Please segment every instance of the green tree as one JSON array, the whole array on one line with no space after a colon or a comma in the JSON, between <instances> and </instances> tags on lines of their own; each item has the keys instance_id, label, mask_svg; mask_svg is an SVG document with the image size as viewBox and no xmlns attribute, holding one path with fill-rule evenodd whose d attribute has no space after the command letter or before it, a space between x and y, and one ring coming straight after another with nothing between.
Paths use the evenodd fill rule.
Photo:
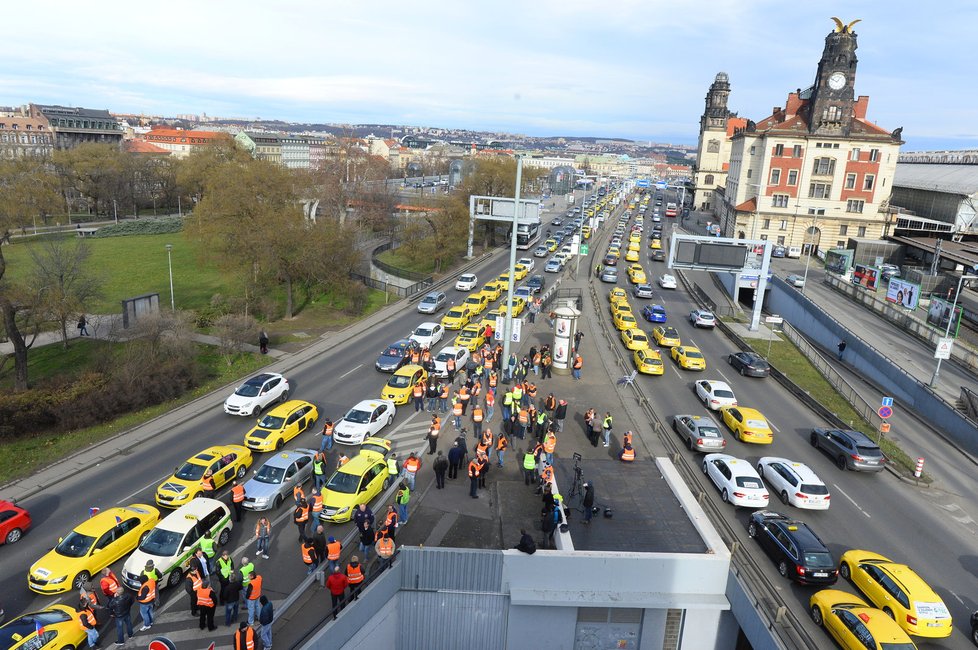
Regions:
<instances>
[{"instance_id":1,"label":"green tree","mask_svg":"<svg viewBox=\"0 0 978 650\"><path fill-rule=\"evenodd\" d=\"M90 200L96 215L113 213L113 201L124 200L125 170L124 153L116 145L107 143L84 143L76 147L55 151L52 155L52 162L63 176L66 185Z\"/></svg>"}]
</instances>

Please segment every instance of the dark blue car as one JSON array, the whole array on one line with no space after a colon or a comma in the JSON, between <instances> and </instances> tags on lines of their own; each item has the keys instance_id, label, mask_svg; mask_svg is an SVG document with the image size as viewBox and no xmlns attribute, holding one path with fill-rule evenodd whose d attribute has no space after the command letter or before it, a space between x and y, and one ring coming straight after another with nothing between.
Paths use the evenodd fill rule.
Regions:
<instances>
[{"instance_id":1,"label":"dark blue car","mask_svg":"<svg viewBox=\"0 0 978 650\"><path fill-rule=\"evenodd\" d=\"M375 364L375 368L379 371L383 372L392 373L408 363L410 359L411 352L417 344L409 339L401 339L392 344L385 349L378 358Z\"/></svg>"},{"instance_id":2,"label":"dark blue car","mask_svg":"<svg viewBox=\"0 0 978 650\"><path fill-rule=\"evenodd\" d=\"M645 306L642 311L642 315L647 321L657 323L663 323L667 321L667 317L665 308L662 305L654 304Z\"/></svg>"}]
</instances>

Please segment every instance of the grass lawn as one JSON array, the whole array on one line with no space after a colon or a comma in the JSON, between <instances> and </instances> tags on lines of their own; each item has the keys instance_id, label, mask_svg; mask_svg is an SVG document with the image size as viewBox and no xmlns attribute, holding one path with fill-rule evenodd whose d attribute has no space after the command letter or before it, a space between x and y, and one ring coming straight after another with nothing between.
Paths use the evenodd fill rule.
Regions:
<instances>
[{"instance_id":1,"label":"grass lawn","mask_svg":"<svg viewBox=\"0 0 978 650\"><path fill-rule=\"evenodd\" d=\"M195 390L177 399L122 416L114 421L67 433L45 434L4 443L0 455L0 484L25 476L77 451L149 420L190 401L240 377L254 372L274 360L257 354L241 354L229 367L215 348L202 346L198 361L205 366L211 378ZM105 351L104 346L120 345L103 342L87 342L72 345L66 354L73 355L76 362L87 356ZM35 378L39 378L46 368L55 368L55 354L47 354L62 350L59 346L47 346L31 353L38 357ZM9 377L4 377L3 382L10 382Z\"/></svg>"},{"instance_id":2,"label":"grass lawn","mask_svg":"<svg viewBox=\"0 0 978 650\"><path fill-rule=\"evenodd\" d=\"M844 422L852 422L851 427L868 435L874 440L879 436L879 432L861 417L857 412L832 386L790 341L781 340L772 342L769 362L796 384L806 391L817 401L835 414ZM885 454L901 467L904 473L911 474L915 465L915 460L890 440L884 437L879 443ZM748 339L755 350L762 354L766 354L768 342L760 339ZM928 483L931 479L925 474L921 480Z\"/></svg>"},{"instance_id":3,"label":"grass lawn","mask_svg":"<svg viewBox=\"0 0 978 650\"><path fill-rule=\"evenodd\" d=\"M415 272L426 274L431 274L434 272L435 260L428 260L419 264L409 259L405 256L399 253L397 249L383 251L376 257L381 261L399 268Z\"/></svg>"},{"instance_id":4,"label":"grass lawn","mask_svg":"<svg viewBox=\"0 0 978 650\"><path fill-rule=\"evenodd\" d=\"M244 290L211 259L206 256L203 245L190 239L185 232L160 235L139 235L86 239L92 253L88 264L103 278L103 297L88 308L90 313L119 313L121 299L155 292L160 293L161 307L170 305L169 275L166 244L172 244L173 283L177 309L197 309L208 305L214 294L232 295ZM3 253L8 265L7 272L13 280L29 274L32 263L28 248L31 243L15 241L13 245L5 246Z\"/></svg>"},{"instance_id":5,"label":"grass lawn","mask_svg":"<svg viewBox=\"0 0 978 650\"><path fill-rule=\"evenodd\" d=\"M290 342L301 342L326 330L335 330L340 329L359 319L367 317L387 304L388 300L397 300L397 296L388 296L385 292L368 288L366 307L362 315L352 315L346 311L347 305L346 299L324 294L310 301L290 320L281 320L268 324L266 328L272 346Z\"/></svg>"}]
</instances>

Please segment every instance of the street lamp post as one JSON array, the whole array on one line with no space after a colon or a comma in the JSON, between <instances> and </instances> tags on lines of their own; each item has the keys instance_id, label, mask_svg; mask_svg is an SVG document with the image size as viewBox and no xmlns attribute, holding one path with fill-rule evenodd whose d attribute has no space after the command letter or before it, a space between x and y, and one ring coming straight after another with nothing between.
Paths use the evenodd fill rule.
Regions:
<instances>
[{"instance_id":1,"label":"street lamp post","mask_svg":"<svg viewBox=\"0 0 978 650\"><path fill-rule=\"evenodd\" d=\"M173 286L172 258L171 253L173 246L170 244L166 244L165 247L167 252L168 262L171 304L171 310L175 312L174 284Z\"/></svg>"},{"instance_id":2,"label":"street lamp post","mask_svg":"<svg viewBox=\"0 0 978 650\"><path fill-rule=\"evenodd\" d=\"M950 329L954 320L954 315L958 300L964 280L974 280L978 279L978 275L966 275L962 272L957 288L948 319L946 330L943 339L949 338ZM943 359L938 357L935 369L929 384L930 387L934 387L938 380L941 364ZM972 269L978 274L978 265Z\"/></svg>"},{"instance_id":3,"label":"street lamp post","mask_svg":"<svg viewBox=\"0 0 978 650\"><path fill-rule=\"evenodd\" d=\"M584 193L581 206L581 224L578 229L578 244L579 248L576 256L574 278L577 279L579 272L581 254L580 253L580 248L583 244L583 227L587 212L587 197L588 183L585 181L584 188ZM588 175L581 176L586 180L590 178L597 178L596 176Z\"/></svg>"},{"instance_id":4,"label":"street lamp post","mask_svg":"<svg viewBox=\"0 0 978 650\"><path fill-rule=\"evenodd\" d=\"M508 367L508 363L513 327L513 296L515 281L515 268L517 251L518 229L522 174L522 157L517 154L516 159L517 163L514 199L514 208L510 246L510 258L508 268L508 285L506 302L507 306L504 323L503 342L503 359L501 363L502 367Z\"/></svg>"}]
</instances>

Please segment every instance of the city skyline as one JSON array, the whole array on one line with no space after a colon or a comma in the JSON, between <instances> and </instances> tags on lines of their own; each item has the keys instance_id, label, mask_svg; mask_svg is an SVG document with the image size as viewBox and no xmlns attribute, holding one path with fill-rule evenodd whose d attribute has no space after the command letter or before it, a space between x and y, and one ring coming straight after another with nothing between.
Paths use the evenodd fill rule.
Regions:
<instances>
[{"instance_id":1,"label":"city skyline","mask_svg":"<svg viewBox=\"0 0 978 650\"><path fill-rule=\"evenodd\" d=\"M577 0L544 0L525 6L504 0L489 15L480 7L434 2L407 7L389 2L343 7L335 11L303 0L267 5L173 2L165 13L111 1L99 4L99 11L58 0L42 22L22 4L7 9L12 23L19 25L0 46L7 61L0 79L4 104L49 103L158 115L207 114L303 122L406 125L520 133L533 136L586 136L694 144L705 94L717 71L727 72L732 85L730 108L748 119L761 120L793 90L810 86L833 14L846 22L860 18L856 94L870 96L869 118L889 130L904 126L905 150L978 147L978 132L967 108L975 103L964 48L978 8L957 1L928 16L909 3L831 2L819 7L782 5L768 0L692 2L679 14L664 0L624 0L603 11Z\"/></svg>"}]
</instances>

